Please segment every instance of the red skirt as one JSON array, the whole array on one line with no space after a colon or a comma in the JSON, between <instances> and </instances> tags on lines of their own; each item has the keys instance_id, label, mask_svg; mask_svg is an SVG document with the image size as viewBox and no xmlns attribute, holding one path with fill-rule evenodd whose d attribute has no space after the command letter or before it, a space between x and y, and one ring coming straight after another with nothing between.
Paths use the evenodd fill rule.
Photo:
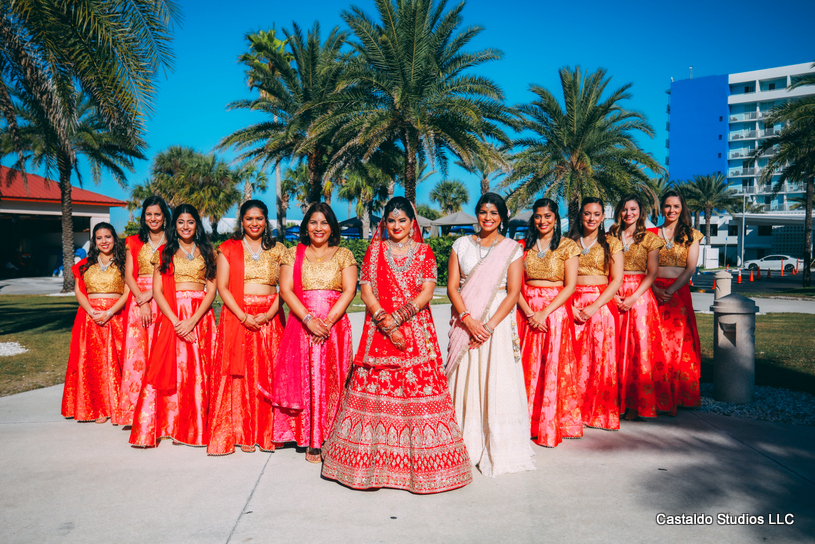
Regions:
<instances>
[{"instance_id":1,"label":"red skirt","mask_svg":"<svg viewBox=\"0 0 815 544\"><path fill-rule=\"evenodd\" d=\"M121 378L121 362L123 333L123 316L121 312L113 315L104 326L97 325L86 311L80 306L72 332L71 352L66 372L62 403L61 414L67 418L73 418L78 421L92 421L109 417L114 425L123 424L120 408ZM115 305L117 298L93 298L89 300L92 309L104 311Z\"/></svg>"},{"instance_id":2,"label":"red skirt","mask_svg":"<svg viewBox=\"0 0 815 544\"><path fill-rule=\"evenodd\" d=\"M618 353L617 365L620 394L620 413L630 410L642 417L656 417L657 412L675 412L672 390L673 379L671 368L666 362L663 352L663 340L662 329L659 324L659 310L653 294L649 288L637 300L630 310L619 314ZM639 288L645 274L624 275L623 283L617 294L622 298L630 296Z\"/></svg>"},{"instance_id":3,"label":"red skirt","mask_svg":"<svg viewBox=\"0 0 815 544\"><path fill-rule=\"evenodd\" d=\"M658 303L659 308L664 342L664 354L667 362L674 371L673 394L676 406L697 407L701 405L699 384L701 367L701 349L689 286L684 284L671 298L667 303ZM662 289L666 289L673 285L676 279L664 278L656 278L654 285Z\"/></svg>"},{"instance_id":4,"label":"red skirt","mask_svg":"<svg viewBox=\"0 0 815 544\"><path fill-rule=\"evenodd\" d=\"M142 326L140 308L132 295L128 301L126 308L126 326L124 344L124 354L122 368L122 379L121 408L123 425L131 425L133 420L133 412L143 385L144 375L156 324L159 314L158 306L153 298L149 304L153 318L151 325L146 328ZM137 277L137 283L141 291L152 289L152 276Z\"/></svg>"},{"instance_id":5,"label":"red skirt","mask_svg":"<svg viewBox=\"0 0 815 544\"><path fill-rule=\"evenodd\" d=\"M556 447L564 438L580 438L583 434L581 412L581 399L578 395L577 384L577 365L574 348L574 326L570 308L570 300L547 316L548 331L544 332L530 327L526 317L522 312L518 311L518 326L521 343L521 355L531 423L531 436L534 442L542 446ZM543 311L561 291L564 287L537 287L524 284L522 295L533 312Z\"/></svg>"},{"instance_id":6,"label":"red skirt","mask_svg":"<svg viewBox=\"0 0 815 544\"><path fill-rule=\"evenodd\" d=\"M288 429L275 430L276 441L285 442L294 440L301 447L321 448L331 429L340 407L345 386L352 362L352 330L346 314L332 326L328 339L323 344L310 343L307 361L303 362L305 369L303 373L303 389L305 398L310 399L304 410L296 411L282 410L287 415L291 415ZM312 315L317 318L325 318L341 295L339 291L325 290L308 290L303 292L303 297L301 301Z\"/></svg>"},{"instance_id":7,"label":"red skirt","mask_svg":"<svg viewBox=\"0 0 815 544\"><path fill-rule=\"evenodd\" d=\"M134 411L134 418L129 443L136 446L149 447L156 446L160 438L170 438L179 443L197 446L206 445L208 439L206 426L209 404L209 384L216 333L214 313L209 309L195 326L196 342L188 342L179 337L176 338L177 374L177 386L175 391L158 391L150 384L144 384ZM197 311L206 295L206 291L176 291L178 318L182 320L189 318Z\"/></svg>"},{"instance_id":8,"label":"red skirt","mask_svg":"<svg viewBox=\"0 0 815 544\"><path fill-rule=\"evenodd\" d=\"M322 475L356 489L388 487L424 494L442 492L461 487L472 481L471 463L458 426L445 375L436 360L396 370L355 367L336 423L323 449L324 459Z\"/></svg>"},{"instance_id":9,"label":"red skirt","mask_svg":"<svg viewBox=\"0 0 815 544\"><path fill-rule=\"evenodd\" d=\"M255 451L256 445L263 451L275 451L275 429L286 428L289 424L289 418L273 407L271 403L258 389L258 383L270 383L273 361L278 350L283 331L282 323L275 317L258 331L246 330L244 348L245 376L234 376L229 373L229 362L224 353L224 319L220 322L212 382L212 396L209 414L209 443L206 452L211 455L223 455L233 453L236 445L246 452ZM277 295L245 295L243 310L246 314L254 315L268 311Z\"/></svg>"},{"instance_id":10,"label":"red skirt","mask_svg":"<svg viewBox=\"0 0 815 544\"><path fill-rule=\"evenodd\" d=\"M576 351L578 374L577 386L578 394L582 400L581 413L583 422L586 426L607 429L619 429L619 414L616 357L616 327L617 310L612 301L602 307L587 321L583 323L575 321ZM602 293L607 285L577 285L572 301L575 307L582 308L592 304Z\"/></svg>"}]
</instances>

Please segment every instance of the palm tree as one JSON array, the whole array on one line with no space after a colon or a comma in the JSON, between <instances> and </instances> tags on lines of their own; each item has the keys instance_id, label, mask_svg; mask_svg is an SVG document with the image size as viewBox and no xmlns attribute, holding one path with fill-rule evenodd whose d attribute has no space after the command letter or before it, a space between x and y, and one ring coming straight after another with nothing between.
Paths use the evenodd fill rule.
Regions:
<instances>
[{"instance_id":1,"label":"palm tree","mask_svg":"<svg viewBox=\"0 0 815 544\"><path fill-rule=\"evenodd\" d=\"M419 0L375 0L378 20L355 7L341 14L357 40L351 44L357 56L350 60L342 82L342 89L330 99L333 107L315 123L314 139L329 133L341 147L332 157L331 171L340 169L357 158L366 161L384 145L398 146L404 156L404 186L406 198L415 203L418 162L422 157L446 170L448 152L469 165L478 154L486 154L487 138L509 143L499 124L512 124L513 120L503 102L504 96L497 84L485 77L468 72L487 62L500 59L503 53L493 48L469 53L464 48L484 30L479 26L461 27L464 2L445 12L447 1Z\"/></svg>"},{"instance_id":2,"label":"palm tree","mask_svg":"<svg viewBox=\"0 0 815 544\"><path fill-rule=\"evenodd\" d=\"M785 124L781 131L763 141L753 154L753 161L771 149L776 149L775 153L768 158L767 163L761 174L761 179L766 182L772 181L776 172L781 172L773 188L774 194L778 193L785 182L806 182L804 221L804 258L803 287L811 286L813 193L815 192L815 96L810 95L791 100L773 109L764 124ZM789 90L808 85L815 85L815 74L808 74L795 79Z\"/></svg>"},{"instance_id":3,"label":"palm tree","mask_svg":"<svg viewBox=\"0 0 815 544\"><path fill-rule=\"evenodd\" d=\"M443 211L448 215L461 210L463 204L469 201L469 195L464 183L458 180L440 180L434 187L429 196L431 200L436 202Z\"/></svg>"},{"instance_id":4,"label":"palm tree","mask_svg":"<svg viewBox=\"0 0 815 544\"><path fill-rule=\"evenodd\" d=\"M275 65L262 55L262 50L276 50L284 56L284 60L290 64L293 60L292 55L284 51L288 40L281 40L276 37L274 25L270 30L247 34L246 39L249 43L249 52L240 56L239 60L248 66L262 66L273 75L276 74ZM283 206L283 194L281 168L279 161L275 166L276 186L276 210L278 225L285 229L285 210ZM255 82L252 78L253 68L248 68L247 73L247 82L251 90ZM278 120L277 115L273 113L272 118L275 124ZM260 95L264 96L264 91L260 89Z\"/></svg>"},{"instance_id":5,"label":"palm tree","mask_svg":"<svg viewBox=\"0 0 815 544\"><path fill-rule=\"evenodd\" d=\"M493 181L509 172L510 168L510 163L505 150L500 149L489 146L489 152L486 156L479 155L475 156L470 164L457 160L455 164L471 174L477 175L480 181L481 195L485 194L490 191L490 187Z\"/></svg>"},{"instance_id":6,"label":"palm tree","mask_svg":"<svg viewBox=\"0 0 815 544\"><path fill-rule=\"evenodd\" d=\"M323 192L322 185L326 175L327 159L335 150L328 136L314 135L313 122L327 110L327 100L335 91L345 63L341 50L347 35L335 27L323 43L320 36L320 25L315 22L305 38L299 26L294 23L292 32L283 30L290 55L279 49L278 45L263 40L251 43L252 53L241 58L248 69L248 78L252 87L261 91L258 99L234 101L228 109L244 109L266 113L271 119L239 130L224 138L219 145L220 150L232 147L240 151L238 159L266 165L270 163L277 165L282 161L306 158L309 174L308 202L319 202Z\"/></svg>"},{"instance_id":7,"label":"palm tree","mask_svg":"<svg viewBox=\"0 0 815 544\"><path fill-rule=\"evenodd\" d=\"M75 124L79 114L76 110L75 90L77 86L90 97L108 134L131 140L127 147L138 149L141 145L145 113L150 113L159 72L172 68L171 29L180 18L176 3L170 0L139 2L131 0L89 0L81 4L51 0L16 0L0 4L0 107L7 125L8 136L18 158L11 170L20 171L23 183L27 186L23 136L15 114L14 92L28 96L28 107L38 126L49 133L60 176L64 278L63 291L71 291L74 284L71 268L73 261L73 225L70 181L62 183L76 167L76 151L74 146Z\"/></svg>"},{"instance_id":8,"label":"palm tree","mask_svg":"<svg viewBox=\"0 0 815 544\"><path fill-rule=\"evenodd\" d=\"M421 203L416 206L416 212L421 216L431 220L435 220L442 217L442 213L427 204Z\"/></svg>"},{"instance_id":9,"label":"palm tree","mask_svg":"<svg viewBox=\"0 0 815 544\"><path fill-rule=\"evenodd\" d=\"M711 220L714 211L724 211L734 216L739 212L743 202L730 187L725 176L721 174L712 174L701 176L694 176L694 180L690 188L693 201L705 212L705 234L708 244L710 244L711 234Z\"/></svg>"},{"instance_id":10,"label":"palm tree","mask_svg":"<svg viewBox=\"0 0 815 544\"><path fill-rule=\"evenodd\" d=\"M370 236L370 217L374 211L382 208L388 200L388 187L392 179L371 163L358 162L346 171L345 181L338 191L338 198L347 201L357 201L356 212L362 223L362 238L367 240Z\"/></svg>"},{"instance_id":11,"label":"palm tree","mask_svg":"<svg viewBox=\"0 0 815 544\"><path fill-rule=\"evenodd\" d=\"M72 171L76 173L78 181L82 185L82 177L76 162L67 158L58 137L48 124L42 125L31 96L14 94L16 129L16 141L9 124L0 132L0 147L3 156L12 153L16 150L23 149L26 162L36 169L45 168L47 178L49 171L57 170L60 189L63 196L62 235L63 257L63 292L71 292L74 286L74 279L70 269L74 262L74 229L71 208L65 214L66 194L70 205ZM98 108L87 94L75 93L70 99L75 118L67 130L73 156L83 155L89 164L93 183L97 184L101 182L103 170L109 172L122 187L127 186L126 171L134 171L134 159L144 159L142 151L146 144L138 138L110 131Z\"/></svg>"},{"instance_id":12,"label":"palm tree","mask_svg":"<svg viewBox=\"0 0 815 544\"><path fill-rule=\"evenodd\" d=\"M305 213L309 205L308 199L309 181L309 175L308 166L304 160L294 167L289 167L284 171L283 180L283 197L284 219L285 217L285 212L288 208L290 198L294 198L298 200L302 212Z\"/></svg>"},{"instance_id":13,"label":"palm tree","mask_svg":"<svg viewBox=\"0 0 815 544\"><path fill-rule=\"evenodd\" d=\"M268 183L268 177L264 171L256 166L251 164L244 164L237 167L234 172L238 179L238 184L243 183L243 196L241 204L253 198L253 193L257 191L265 191Z\"/></svg>"},{"instance_id":14,"label":"palm tree","mask_svg":"<svg viewBox=\"0 0 815 544\"><path fill-rule=\"evenodd\" d=\"M515 141L521 150L517 153L513 171L501 185L505 187L515 186L509 199L528 200L542 192L550 198L560 198L567 203L570 224L576 219L580 200L587 196L599 196L608 201L613 201L648 179L646 168L659 175L664 171L656 160L637 145L634 134L641 133L653 138L654 132L643 114L622 108L620 102L631 98L630 83L615 90L607 97L603 96L610 81L605 68L584 76L579 66L573 70L567 66L559 70L563 99L563 106L549 90L533 84L529 89L538 97L533 102L518 106L523 127L534 134Z\"/></svg>"}]
</instances>

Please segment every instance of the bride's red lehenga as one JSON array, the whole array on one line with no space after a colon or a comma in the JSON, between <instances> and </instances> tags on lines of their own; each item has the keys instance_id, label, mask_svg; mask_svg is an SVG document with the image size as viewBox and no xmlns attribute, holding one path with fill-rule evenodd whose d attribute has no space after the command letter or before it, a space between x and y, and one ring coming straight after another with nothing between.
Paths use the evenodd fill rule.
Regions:
<instances>
[{"instance_id":1,"label":"bride's red lehenga","mask_svg":"<svg viewBox=\"0 0 815 544\"><path fill-rule=\"evenodd\" d=\"M377 328L368 312L349 385L344 396L341 411L323 448L324 460L322 475L356 489L390 487L423 494L441 492L464 486L472 481L471 464L458 426L443 367L435 328L429 306L425 306L414 318L401 325L399 329L406 339L406 351L400 351ZM381 235L384 230L384 218L367 252L362 266L361 283L368 283L385 311L390 313L419 295L425 282L436 282L436 262L430 247L422 243L420 233L413 235L417 243L404 255L391 255Z\"/></svg>"}]
</instances>

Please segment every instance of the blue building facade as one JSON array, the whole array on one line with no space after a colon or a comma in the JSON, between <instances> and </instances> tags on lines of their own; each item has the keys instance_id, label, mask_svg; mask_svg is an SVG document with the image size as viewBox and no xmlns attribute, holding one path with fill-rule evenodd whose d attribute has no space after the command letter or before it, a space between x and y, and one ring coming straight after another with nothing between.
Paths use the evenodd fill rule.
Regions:
<instances>
[{"instance_id":1,"label":"blue building facade","mask_svg":"<svg viewBox=\"0 0 815 544\"><path fill-rule=\"evenodd\" d=\"M728 98L730 92L727 75L696 78L672 82L670 90L670 107L669 139L666 143L668 150L667 164L671 181L684 181L692 179L696 175L704 175L727 172L728 130L728 117L729 113Z\"/></svg>"}]
</instances>

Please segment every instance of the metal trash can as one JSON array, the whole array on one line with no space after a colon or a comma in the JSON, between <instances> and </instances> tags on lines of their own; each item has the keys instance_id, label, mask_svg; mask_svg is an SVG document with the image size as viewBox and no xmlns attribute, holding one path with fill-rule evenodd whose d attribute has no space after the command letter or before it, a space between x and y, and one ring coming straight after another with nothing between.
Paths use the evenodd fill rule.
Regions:
<instances>
[{"instance_id":1,"label":"metal trash can","mask_svg":"<svg viewBox=\"0 0 815 544\"><path fill-rule=\"evenodd\" d=\"M752 401L755 385L755 314L760 310L753 300L737 294L731 294L717 299L710 308L714 313L714 346L713 395L715 400L743 404Z\"/></svg>"}]
</instances>

